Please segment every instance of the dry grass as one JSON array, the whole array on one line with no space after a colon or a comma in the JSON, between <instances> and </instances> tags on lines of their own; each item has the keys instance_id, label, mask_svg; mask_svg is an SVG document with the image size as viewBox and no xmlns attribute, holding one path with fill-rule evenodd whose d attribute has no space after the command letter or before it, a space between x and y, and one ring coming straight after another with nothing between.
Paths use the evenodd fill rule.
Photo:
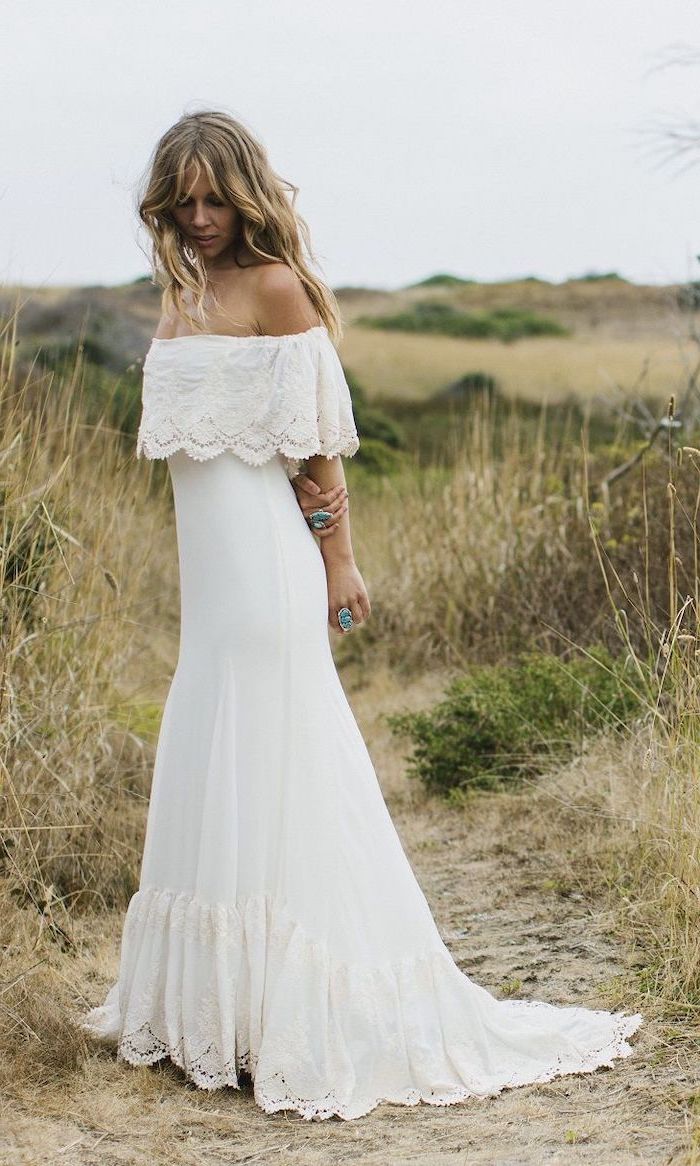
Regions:
<instances>
[{"instance_id":1,"label":"dry grass","mask_svg":"<svg viewBox=\"0 0 700 1166\"><path fill-rule=\"evenodd\" d=\"M495 377L504 396L538 402L556 403L573 396L585 401L598 396L606 398L615 392L615 386L633 384L646 367L644 390L649 397L666 400L671 393L678 393L686 378L688 351L684 341L658 335L607 337L593 333L562 337L530 337L507 345L494 340L475 340L381 331L349 325L338 348L344 365L366 389L370 398L426 399L442 387L469 372L481 371Z\"/></svg>"},{"instance_id":2,"label":"dry grass","mask_svg":"<svg viewBox=\"0 0 700 1166\"><path fill-rule=\"evenodd\" d=\"M611 391L612 383L633 384L648 361L648 394L666 400L682 377L688 319L678 309L678 287L636 285L617 280L571 281L560 284L526 280L511 282L481 283L450 288L406 288L393 291L351 287L336 289L347 331L339 351L371 397L386 396L421 400L466 372L480 370L498 377L505 395L536 401L557 401L572 393L585 400ZM23 299L20 353L29 357L39 344L76 339L82 328L108 346L118 368L141 358L158 321L159 292L147 280L115 287L67 288L22 288L7 286L0 290L0 314L10 313L16 300ZM360 315L392 314L408 308L417 301L433 299L467 311L489 311L510 306L552 317L573 331L570 339L532 338L513 344L375 332L352 325Z\"/></svg>"},{"instance_id":3,"label":"dry grass","mask_svg":"<svg viewBox=\"0 0 700 1166\"><path fill-rule=\"evenodd\" d=\"M627 828L614 836L613 848L630 932L649 954L645 988L668 1009L694 1014L700 1007L700 651L700 528L700 451L687 450L679 463L661 447L613 490L608 500L591 502L591 475L602 470L593 456L569 442L554 448L541 427L527 448L516 418L498 457L488 405L467 418L459 454L449 475L434 472L386 481L373 497L356 500L357 556L371 583L373 623L353 645L359 663L379 656L407 675L426 667L459 669L473 662L506 659L532 643L559 653L584 650L599 642L628 657L644 684L644 716L618 778L631 807Z\"/></svg>"},{"instance_id":4,"label":"dry grass","mask_svg":"<svg viewBox=\"0 0 700 1166\"><path fill-rule=\"evenodd\" d=\"M667 457L663 448L654 449L643 464L649 483L646 506L642 503L639 466L605 495L601 485L608 469L629 454L629 445L609 443L583 457L588 428L559 424L544 407L534 425L514 409L504 416L482 397L465 413L455 415L447 464L418 470L414 462L398 475L351 489L355 551L373 597L373 618L361 635L346 645L367 662L379 654L399 670L506 660L526 644L562 653L570 644L586 647L598 642L618 651L621 643L590 528L595 525L604 554L612 556L619 576L609 583L616 603L636 575L644 577L651 617L660 625L669 602L666 569L669 546L666 479ZM677 530L678 587L692 586L695 533L691 523ZM681 467L676 484L684 507L693 509L697 480L691 465ZM631 632L638 650L647 645L648 631L641 619L631 620Z\"/></svg>"},{"instance_id":5,"label":"dry grass","mask_svg":"<svg viewBox=\"0 0 700 1166\"><path fill-rule=\"evenodd\" d=\"M629 580L622 578L593 523L597 551L622 646L647 686L646 722L636 738L636 774L631 793L632 815L636 813L634 845L620 852L617 861L626 887L627 915L634 936L652 957L645 971L647 990L669 1010L690 1013L700 1023L700 725L700 578L699 569L700 535L700 450L686 447L670 460L664 507L668 526L667 556L661 564L650 550L648 532L643 549L644 569ZM661 566L665 571L668 598L663 620L650 600L650 575ZM647 530L654 500L643 477L640 496ZM684 498L679 488L685 460L695 492ZM634 623L642 634L634 636Z\"/></svg>"},{"instance_id":6,"label":"dry grass","mask_svg":"<svg viewBox=\"0 0 700 1166\"><path fill-rule=\"evenodd\" d=\"M68 1019L97 981L102 986L113 968L122 910L136 885L152 756L148 738L173 659L178 606L173 515L165 475L134 463L130 450L103 420L87 428L81 421L79 365L63 382L33 373L20 382L15 371L12 321L0 346L0 505L2 556L0 663L2 667L0 913L4 947L0 1018L0 1081L7 1105L34 1147L33 1114L41 1113L48 1146L82 1144L82 1129L111 1141L102 1161L193 1161L189 1140L204 1130L258 1159L328 1162L329 1132L291 1135L285 1117L271 1123L242 1103L223 1113L213 1101L192 1105L177 1073L124 1073L107 1054L95 1054ZM370 661L371 677L384 678L386 705L394 708L407 691L399 662L417 677L412 698L433 699L446 676L472 658L507 656L525 638L542 633L542 617L575 640L607 609L610 634L616 634L612 613L627 610L627 647L649 677L650 717L623 752L590 754L583 766L555 777L537 796L544 852L559 871L571 862L621 886L622 933L639 944L636 989L664 1015L693 1016L697 1007L699 789L698 785L697 594L687 583L697 577L693 454L677 470L676 491L689 517L674 509L670 545L659 534L669 523L668 494L625 487L606 513L588 509L583 466L564 445L550 446L543 427L529 446L515 423L503 455L496 455L488 410L468 421L453 472L438 468L378 485L351 483L356 550L373 598L374 619L357 637L356 672ZM620 535L627 524L646 533L650 588L635 591ZM400 758L383 737L379 756L389 772L389 792L408 814L418 810L419 796L402 778ZM419 1113L405 1148L413 1152L417 1136L439 1163L435 1139L451 1128L442 1114ZM348 1129L338 1144L346 1155L375 1153ZM502 1133L507 1142L508 1120L523 1121L529 1103L506 1103ZM371 1128L394 1147L394 1113ZM592 525L610 589L593 552ZM668 598L669 620L663 625L660 588ZM60 1161L87 1161L67 1149ZM66 1096L75 1117L65 1117Z\"/></svg>"},{"instance_id":7,"label":"dry grass","mask_svg":"<svg viewBox=\"0 0 700 1166\"><path fill-rule=\"evenodd\" d=\"M150 777L149 757L142 742L129 728L129 707L144 694L127 689L134 655L144 651L149 623L157 624L160 607L171 612L175 593L163 579L152 589L146 572L155 536L171 523L169 501L162 487L147 494L148 474L135 471L119 437L103 421L87 428L80 419L81 363L62 381L35 373L19 381L14 366L14 328L10 320L0 344L0 419L4 437L0 451L0 658L2 719L0 723L0 924L4 935L0 1076L4 1084L26 1069L30 1080L47 1078L85 1053L84 1041L70 1029L66 1011L70 958L76 949L76 922L82 910L124 906L136 886L141 828ZM148 659L142 672L146 684L153 667Z\"/></svg>"},{"instance_id":8,"label":"dry grass","mask_svg":"<svg viewBox=\"0 0 700 1166\"><path fill-rule=\"evenodd\" d=\"M506 1092L499 1097L444 1109L382 1107L358 1122L305 1123L288 1114L269 1116L256 1109L248 1089L207 1094L188 1086L181 1072L167 1063L142 1070L116 1063L110 1049L71 1050L72 1035L56 1026L88 992L94 1000L116 967L121 912L76 919L77 956L54 956L41 987L48 1002L41 1017L34 1011L39 1036L14 1057L15 1074L4 1090L5 1120L14 1130L11 1146L23 1147L26 1162L68 1162L70 1166L171 1163L256 1162L324 1166L353 1160L369 1166L414 1162L429 1166L475 1165L514 1160L526 1166L577 1161L595 1166L683 1165L684 1122L692 1109L692 1083L698 1056L692 1042L645 1010L646 1023L635 1041L636 1055L607 1071ZM461 808L427 797L418 784L408 781L398 752L381 714L404 706L423 707L438 696L444 677L435 672L401 683L392 671L380 667L365 681L346 673L344 681L410 859L459 966L499 995L517 982L520 996L626 1008L633 997L624 945L610 940L613 916L598 896L602 849L612 841L600 811L607 784L616 782L619 757L598 750L533 791L497 798L478 796Z\"/></svg>"}]
</instances>

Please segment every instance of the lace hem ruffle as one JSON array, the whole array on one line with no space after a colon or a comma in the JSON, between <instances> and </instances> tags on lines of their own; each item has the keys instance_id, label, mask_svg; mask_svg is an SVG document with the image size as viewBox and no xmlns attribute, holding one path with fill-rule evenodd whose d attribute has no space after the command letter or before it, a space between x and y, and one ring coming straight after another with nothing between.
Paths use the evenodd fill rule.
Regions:
<instances>
[{"instance_id":1,"label":"lace hem ruffle","mask_svg":"<svg viewBox=\"0 0 700 1166\"><path fill-rule=\"evenodd\" d=\"M360 448L349 389L338 354L325 328L320 326L305 332L277 337L241 337L203 334L153 342L143 365L142 410L136 444L136 457L165 458L181 449L196 460L206 460L229 450L251 465L261 465L279 451L285 459L288 477L297 472L302 459L317 454L351 456Z\"/></svg>"},{"instance_id":2,"label":"lace hem ruffle","mask_svg":"<svg viewBox=\"0 0 700 1166\"><path fill-rule=\"evenodd\" d=\"M205 903L184 892L146 887L132 897L125 920L119 977L101 1006L91 1009L79 1023L92 1036L117 1044L117 1057L137 1066L169 1057L199 1089L237 1088L242 1068L252 1075L255 1101L267 1113L290 1108L306 1119L357 1118L383 1103L448 1105L473 1097L495 1096L505 1088L544 1082L566 1074L590 1072L634 1051L626 1040L639 1026L643 1017L530 1001L498 1000L462 973L444 946L371 966L337 962L323 943L308 936L283 906L260 894L238 906Z\"/></svg>"},{"instance_id":3,"label":"lace hem ruffle","mask_svg":"<svg viewBox=\"0 0 700 1166\"><path fill-rule=\"evenodd\" d=\"M209 425L206 420L195 429L191 427L182 432L174 423L160 423L157 433L152 433L144 426L139 436L137 455L152 459L167 458L181 450L196 461L208 460L229 450L249 465L260 466L280 452L288 477L294 477L303 461L316 454L322 454L329 458L338 455L352 457L359 449L359 439L353 427L331 436L327 435L320 441L317 430L310 432L306 437L300 436L297 427L293 437L271 435L226 433L220 425Z\"/></svg>"}]
</instances>

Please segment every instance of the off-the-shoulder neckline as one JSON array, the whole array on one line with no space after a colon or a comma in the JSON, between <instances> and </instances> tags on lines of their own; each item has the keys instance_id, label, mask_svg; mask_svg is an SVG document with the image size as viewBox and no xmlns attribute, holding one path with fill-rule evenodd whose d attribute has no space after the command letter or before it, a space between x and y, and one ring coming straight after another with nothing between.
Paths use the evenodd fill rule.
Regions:
<instances>
[{"instance_id":1,"label":"off-the-shoulder neckline","mask_svg":"<svg viewBox=\"0 0 700 1166\"><path fill-rule=\"evenodd\" d=\"M328 333L325 325L321 324L297 333L278 335L263 334L238 336L227 334L194 333L168 338L152 337L151 344L171 344L178 341L189 341L195 339L206 339L218 341L234 341L239 344L244 343L262 342L271 343L305 337L315 333Z\"/></svg>"}]
</instances>

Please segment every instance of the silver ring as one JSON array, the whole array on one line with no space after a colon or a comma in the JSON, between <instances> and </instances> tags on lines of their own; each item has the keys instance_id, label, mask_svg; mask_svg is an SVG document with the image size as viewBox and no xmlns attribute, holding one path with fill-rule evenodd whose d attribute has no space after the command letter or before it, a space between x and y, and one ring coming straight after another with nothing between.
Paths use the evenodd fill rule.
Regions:
<instances>
[{"instance_id":1,"label":"silver ring","mask_svg":"<svg viewBox=\"0 0 700 1166\"><path fill-rule=\"evenodd\" d=\"M333 517L332 513L321 509L322 510L316 510L310 514L308 521L312 529L320 529L325 528L327 520Z\"/></svg>"},{"instance_id":2,"label":"silver ring","mask_svg":"<svg viewBox=\"0 0 700 1166\"><path fill-rule=\"evenodd\" d=\"M352 613L348 607L342 607L337 613L338 621L342 630L344 631L348 631L352 628L354 621Z\"/></svg>"}]
</instances>

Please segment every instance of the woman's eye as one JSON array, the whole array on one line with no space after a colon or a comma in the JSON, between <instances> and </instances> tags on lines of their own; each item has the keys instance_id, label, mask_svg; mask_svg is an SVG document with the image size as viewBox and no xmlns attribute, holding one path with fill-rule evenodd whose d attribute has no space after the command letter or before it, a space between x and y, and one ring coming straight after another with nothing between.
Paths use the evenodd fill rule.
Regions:
<instances>
[{"instance_id":1,"label":"woman's eye","mask_svg":"<svg viewBox=\"0 0 700 1166\"><path fill-rule=\"evenodd\" d=\"M176 200L174 205L177 207L183 207L188 205L191 199L186 199L184 200ZM223 206L224 204L221 200L210 198L208 201L213 205L219 207Z\"/></svg>"}]
</instances>

